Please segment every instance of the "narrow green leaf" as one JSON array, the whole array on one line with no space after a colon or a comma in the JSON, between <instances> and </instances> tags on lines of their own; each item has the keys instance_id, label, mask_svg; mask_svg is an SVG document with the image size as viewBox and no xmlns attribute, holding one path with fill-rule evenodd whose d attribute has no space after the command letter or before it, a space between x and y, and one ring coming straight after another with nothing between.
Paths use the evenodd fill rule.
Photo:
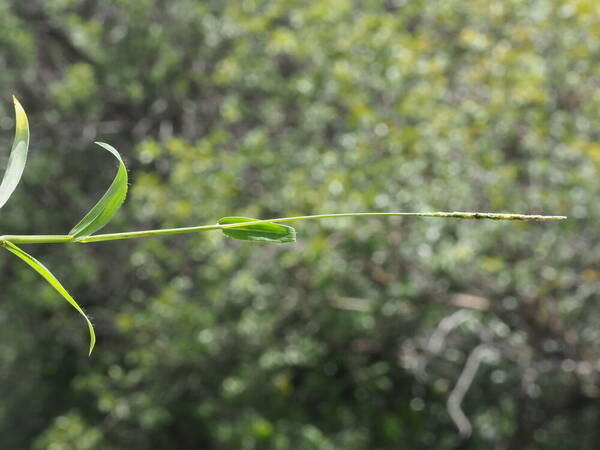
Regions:
<instances>
[{"instance_id":1,"label":"narrow green leaf","mask_svg":"<svg viewBox=\"0 0 600 450\"><path fill-rule=\"evenodd\" d=\"M259 223L241 227L230 228L222 229L223 233L227 236L235 239L253 241L258 241L276 243L284 243L295 242L296 238L296 230L290 226L267 222L265 223ZM244 217L224 217L217 222L222 225L249 222L253 222L258 220Z\"/></svg>"},{"instance_id":2,"label":"narrow green leaf","mask_svg":"<svg viewBox=\"0 0 600 450\"><path fill-rule=\"evenodd\" d=\"M74 237L80 239L91 235L106 225L113 217L124 201L127 193L128 176L126 168L118 151L106 143L97 142L95 143L110 152L118 161L119 165L117 173L110 187L98 202L68 234Z\"/></svg>"},{"instance_id":3,"label":"narrow green leaf","mask_svg":"<svg viewBox=\"0 0 600 450\"><path fill-rule=\"evenodd\" d=\"M0 186L0 208L2 208L16 188L20 180L26 164L29 142L29 129L27 116L23 108L14 95L13 98L16 120L14 140L6 170Z\"/></svg>"},{"instance_id":4,"label":"narrow green leaf","mask_svg":"<svg viewBox=\"0 0 600 450\"><path fill-rule=\"evenodd\" d=\"M81 314L87 323L90 337L89 356L92 353L96 340L94 329L89 319L82 309L51 272L39 261L9 241L4 241L2 244L6 249L16 255L36 271L57 291Z\"/></svg>"}]
</instances>

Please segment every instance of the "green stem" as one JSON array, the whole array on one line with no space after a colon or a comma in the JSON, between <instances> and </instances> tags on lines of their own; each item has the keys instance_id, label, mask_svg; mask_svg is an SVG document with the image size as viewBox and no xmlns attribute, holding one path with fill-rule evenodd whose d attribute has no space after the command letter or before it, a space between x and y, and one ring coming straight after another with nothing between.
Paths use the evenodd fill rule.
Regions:
<instances>
[{"instance_id":1,"label":"green stem","mask_svg":"<svg viewBox=\"0 0 600 450\"><path fill-rule=\"evenodd\" d=\"M17 244L50 243L60 243L69 242L88 243L117 240L181 234L221 229L236 228L263 223L272 223L347 217L401 216L408 217L427 217L473 219L507 220L518 221L540 221L563 220L567 216L551 216L495 213L465 212L382 212L378 213L342 213L289 217L259 220L234 224L219 224L167 229L148 230L118 233L101 234L78 239L68 235L12 235L0 236L0 242L7 241Z\"/></svg>"},{"instance_id":2,"label":"green stem","mask_svg":"<svg viewBox=\"0 0 600 450\"><path fill-rule=\"evenodd\" d=\"M73 240L73 236L63 235L6 235L4 236L0 236L0 242L4 241L8 241L14 244L21 244L52 243L62 243L69 242Z\"/></svg>"}]
</instances>

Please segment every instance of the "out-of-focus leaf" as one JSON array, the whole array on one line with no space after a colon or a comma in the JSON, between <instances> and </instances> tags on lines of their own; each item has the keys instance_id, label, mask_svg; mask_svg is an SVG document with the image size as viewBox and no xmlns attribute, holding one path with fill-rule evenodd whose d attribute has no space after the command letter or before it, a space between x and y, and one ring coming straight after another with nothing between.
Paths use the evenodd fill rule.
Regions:
<instances>
[{"instance_id":1,"label":"out-of-focus leaf","mask_svg":"<svg viewBox=\"0 0 600 450\"><path fill-rule=\"evenodd\" d=\"M82 315L87 323L90 337L89 354L91 355L96 339L94 329L88 317L73 298L50 271L39 261L12 243L7 241L2 244L6 249L16 255L36 271L57 291Z\"/></svg>"},{"instance_id":2,"label":"out-of-focus leaf","mask_svg":"<svg viewBox=\"0 0 600 450\"><path fill-rule=\"evenodd\" d=\"M264 223L258 223L242 227L231 228L222 230L225 235L235 239L251 241L258 241L276 243L284 243L295 242L296 238L296 232L294 228L289 226L280 224L266 222ZM254 219L243 217L224 217L217 222L220 224L230 224L256 221L258 219Z\"/></svg>"},{"instance_id":3,"label":"out-of-focus leaf","mask_svg":"<svg viewBox=\"0 0 600 450\"><path fill-rule=\"evenodd\" d=\"M15 136L9 159L5 173L0 186L0 208L2 208L14 191L20 180L26 164L29 142L29 129L27 116L23 108L17 99L13 95L16 121L15 132Z\"/></svg>"},{"instance_id":4,"label":"out-of-focus leaf","mask_svg":"<svg viewBox=\"0 0 600 450\"><path fill-rule=\"evenodd\" d=\"M111 185L104 195L98 202L68 234L77 238L83 238L91 235L106 225L113 217L124 201L127 193L127 189L128 177L126 168L118 151L108 144L100 142L95 143L110 152L118 161L119 165L117 173Z\"/></svg>"}]
</instances>

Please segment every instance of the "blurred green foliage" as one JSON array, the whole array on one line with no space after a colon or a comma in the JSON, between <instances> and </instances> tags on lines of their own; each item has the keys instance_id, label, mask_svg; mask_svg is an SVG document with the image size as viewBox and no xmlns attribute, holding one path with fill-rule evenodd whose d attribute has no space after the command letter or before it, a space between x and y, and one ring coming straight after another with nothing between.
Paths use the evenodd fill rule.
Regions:
<instances>
[{"instance_id":1,"label":"blurred green foliage","mask_svg":"<svg viewBox=\"0 0 600 450\"><path fill-rule=\"evenodd\" d=\"M365 210L469 210L564 214L572 219L563 223L531 224L430 219L364 219L356 230L356 219L300 224L297 244L277 246L236 243L218 233L86 246L42 246L31 249L71 290L94 318L99 337L95 355L87 360L81 323L49 286L8 254L0 256L0 444L7 449L370 449L595 449L600 437L599 219L600 5L594 0L477 1L329 0L160 1L0 0L0 142L8 150L13 128L10 94L18 95L28 112L32 133L29 165L20 188L0 216L1 233L65 233L109 182L113 169L91 143L98 138L119 148L131 169L131 196L110 228L114 231L211 223L223 216L269 217ZM486 351L461 407L474 427L470 439L458 434L446 403L474 348L483 343Z\"/></svg>"}]
</instances>

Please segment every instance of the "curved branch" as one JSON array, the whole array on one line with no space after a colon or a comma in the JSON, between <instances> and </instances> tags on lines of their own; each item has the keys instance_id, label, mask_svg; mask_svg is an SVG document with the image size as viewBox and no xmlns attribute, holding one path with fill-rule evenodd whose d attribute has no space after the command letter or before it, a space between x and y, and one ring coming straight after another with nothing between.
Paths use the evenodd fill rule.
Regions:
<instances>
[{"instance_id":1,"label":"curved branch","mask_svg":"<svg viewBox=\"0 0 600 450\"><path fill-rule=\"evenodd\" d=\"M472 350L466 362L462 372L454 388L448 398L447 403L448 413L457 427L461 436L468 437L472 434L472 426L470 421L463 411L461 405L464 398L472 384L484 356L485 352L489 346L485 344L480 344Z\"/></svg>"}]
</instances>

